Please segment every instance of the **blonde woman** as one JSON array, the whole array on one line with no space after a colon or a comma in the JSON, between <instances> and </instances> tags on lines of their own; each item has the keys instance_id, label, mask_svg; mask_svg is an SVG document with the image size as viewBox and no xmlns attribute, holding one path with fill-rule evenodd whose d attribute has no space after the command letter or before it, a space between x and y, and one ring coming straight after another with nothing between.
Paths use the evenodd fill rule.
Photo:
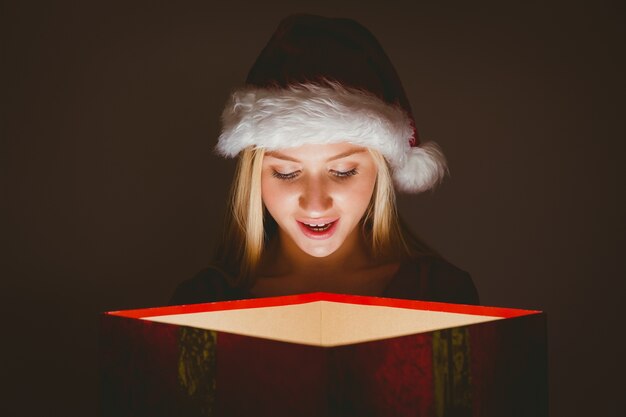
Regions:
<instances>
[{"instance_id":1,"label":"blonde woman","mask_svg":"<svg viewBox=\"0 0 626 417\"><path fill-rule=\"evenodd\" d=\"M447 170L445 159L438 146L431 142L421 143L417 134L410 106L393 66L372 34L356 22L346 19L332 19L309 15L295 15L283 20L252 68L244 86L234 92L222 115L223 129L216 148L222 156L238 158L222 239L211 266L178 287L170 303L181 304L314 292L318 291L474 304L478 304L478 295L469 275L445 261L410 233L401 221L396 210L395 191L415 193L430 189L440 182Z\"/></svg>"}]
</instances>

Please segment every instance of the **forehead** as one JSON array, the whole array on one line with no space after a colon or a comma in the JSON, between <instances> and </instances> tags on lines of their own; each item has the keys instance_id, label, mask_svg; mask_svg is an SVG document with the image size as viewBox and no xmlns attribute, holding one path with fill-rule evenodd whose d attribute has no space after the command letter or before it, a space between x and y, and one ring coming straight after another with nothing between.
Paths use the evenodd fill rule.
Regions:
<instances>
[{"instance_id":1,"label":"forehead","mask_svg":"<svg viewBox=\"0 0 626 417\"><path fill-rule=\"evenodd\" d=\"M325 161L344 158L350 156L362 156L369 157L369 152L367 152L367 148L346 142L325 144L312 144L302 145L297 147L283 148L275 150L269 150L265 152L265 156L270 157L270 159L284 159L304 162L311 161Z\"/></svg>"}]
</instances>

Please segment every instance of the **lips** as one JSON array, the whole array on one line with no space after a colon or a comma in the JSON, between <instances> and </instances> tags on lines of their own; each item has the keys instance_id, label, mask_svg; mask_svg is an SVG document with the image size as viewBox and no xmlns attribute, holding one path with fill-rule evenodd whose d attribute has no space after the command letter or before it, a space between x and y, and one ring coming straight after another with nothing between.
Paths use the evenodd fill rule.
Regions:
<instances>
[{"instance_id":1,"label":"lips","mask_svg":"<svg viewBox=\"0 0 626 417\"><path fill-rule=\"evenodd\" d=\"M319 219L317 220L298 220L297 222L300 228L305 235L310 238L315 239L327 239L333 235L337 225L339 219Z\"/></svg>"}]
</instances>

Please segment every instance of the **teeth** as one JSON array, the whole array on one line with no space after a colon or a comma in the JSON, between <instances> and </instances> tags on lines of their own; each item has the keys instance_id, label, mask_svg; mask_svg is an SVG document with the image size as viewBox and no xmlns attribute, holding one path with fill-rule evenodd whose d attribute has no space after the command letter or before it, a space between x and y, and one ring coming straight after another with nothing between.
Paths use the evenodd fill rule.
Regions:
<instances>
[{"instance_id":1,"label":"teeth","mask_svg":"<svg viewBox=\"0 0 626 417\"><path fill-rule=\"evenodd\" d=\"M321 223L317 224L313 223L306 223L304 222L302 223L310 229L316 232L321 232L326 230L329 229L333 222L325 223Z\"/></svg>"}]
</instances>

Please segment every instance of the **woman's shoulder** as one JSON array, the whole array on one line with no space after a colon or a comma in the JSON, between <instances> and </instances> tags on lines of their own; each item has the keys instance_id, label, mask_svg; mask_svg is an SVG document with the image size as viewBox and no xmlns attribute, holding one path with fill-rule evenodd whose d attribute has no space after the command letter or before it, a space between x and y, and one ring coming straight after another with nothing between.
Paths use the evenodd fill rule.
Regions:
<instances>
[{"instance_id":1,"label":"woman's shoulder","mask_svg":"<svg viewBox=\"0 0 626 417\"><path fill-rule=\"evenodd\" d=\"M229 282L229 275L223 270L217 266L212 265L203 269L191 278L180 283L176 288L169 302L170 305L194 304L208 302L224 301L236 299L247 298L242 290L231 286Z\"/></svg>"},{"instance_id":2,"label":"woman's shoulder","mask_svg":"<svg viewBox=\"0 0 626 417\"><path fill-rule=\"evenodd\" d=\"M479 304L479 298L477 290L469 273L441 258L424 256L413 258L403 262L398 272L389 287L385 295L401 298L462 304Z\"/></svg>"}]
</instances>

